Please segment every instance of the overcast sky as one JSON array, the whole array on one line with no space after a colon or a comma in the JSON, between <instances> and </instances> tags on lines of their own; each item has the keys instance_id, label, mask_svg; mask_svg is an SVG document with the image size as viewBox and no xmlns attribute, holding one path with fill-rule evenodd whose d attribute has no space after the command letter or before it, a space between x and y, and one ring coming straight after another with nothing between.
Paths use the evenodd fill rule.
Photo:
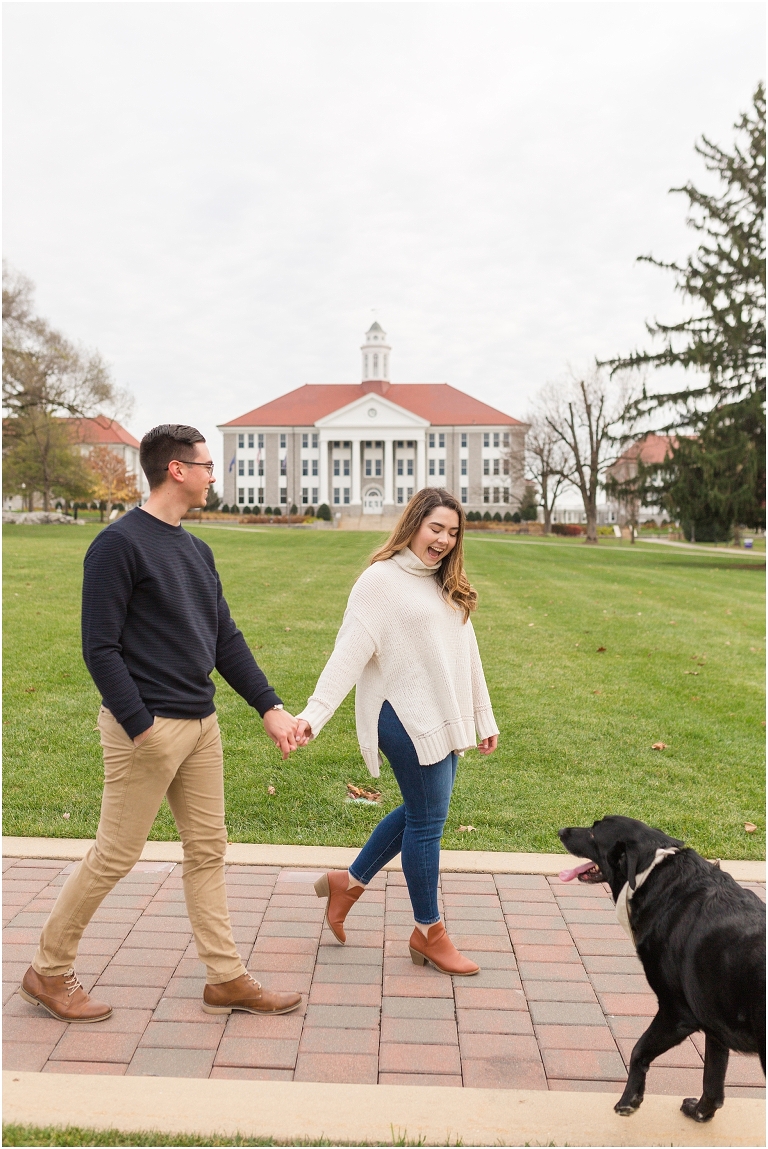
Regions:
<instances>
[{"instance_id":1,"label":"overcast sky","mask_svg":"<svg viewBox=\"0 0 768 1149\"><path fill-rule=\"evenodd\" d=\"M5 4L5 256L36 282L39 310L67 335L103 352L117 381L137 397L130 428L137 436L159 421L194 422L221 458L217 425L306 382L358 382L362 335L375 316L390 336L394 382L448 382L521 419L540 385L599 356L626 351L644 340L644 318L679 314L669 275L634 261L639 253L682 258L696 240L685 226L685 199L667 194L670 186L705 177L692 145L702 133L730 146L733 124L765 72L763 3L9 3Z\"/></svg>"}]
</instances>

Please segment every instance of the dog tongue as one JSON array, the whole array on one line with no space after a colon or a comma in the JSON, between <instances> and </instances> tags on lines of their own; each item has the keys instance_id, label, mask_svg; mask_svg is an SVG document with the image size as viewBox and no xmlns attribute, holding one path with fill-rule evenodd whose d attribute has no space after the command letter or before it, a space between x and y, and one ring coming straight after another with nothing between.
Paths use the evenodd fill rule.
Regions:
<instances>
[{"instance_id":1,"label":"dog tongue","mask_svg":"<svg viewBox=\"0 0 768 1149\"><path fill-rule=\"evenodd\" d=\"M564 870L559 873L559 879L563 882L570 882L580 874L594 867L594 862L586 862L572 869Z\"/></svg>"}]
</instances>

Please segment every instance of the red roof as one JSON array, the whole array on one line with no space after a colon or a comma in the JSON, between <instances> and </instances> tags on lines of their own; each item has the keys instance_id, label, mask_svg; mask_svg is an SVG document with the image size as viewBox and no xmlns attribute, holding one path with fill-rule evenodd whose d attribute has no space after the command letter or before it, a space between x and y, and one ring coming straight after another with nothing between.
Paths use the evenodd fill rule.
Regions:
<instances>
[{"instance_id":1,"label":"red roof","mask_svg":"<svg viewBox=\"0 0 768 1149\"><path fill-rule=\"evenodd\" d=\"M312 426L320 419L373 392L383 395L393 403L425 419L432 425L524 425L519 421L446 384L391 384L380 381L369 381L359 384L305 385L226 423L223 427Z\"/></svg>"},{"instance_id":2,"label":"red roof","mask_svg":"<svg viewBox=\"0 0 768 1149\"><path fill-rule=\"evenodd\" d=\"M650 433L640 440L633 444L620 456L620 460L635 460L639 457L645 465L662 463L669 453L676 440L672 437Z\"/></svg>"},{"instance_id":3,"label":"red roof","mask_svg":"<svg viewBox=\"0 0 768 1149\"><path fill-rule=\"evenodd\" d=\"M64 420L72 426L74 439L80 443L110 445L119 444L139 448L140 444L133 436L118 423L102 415L91 418L69 418Z\"/></svg>"}]
</instances>

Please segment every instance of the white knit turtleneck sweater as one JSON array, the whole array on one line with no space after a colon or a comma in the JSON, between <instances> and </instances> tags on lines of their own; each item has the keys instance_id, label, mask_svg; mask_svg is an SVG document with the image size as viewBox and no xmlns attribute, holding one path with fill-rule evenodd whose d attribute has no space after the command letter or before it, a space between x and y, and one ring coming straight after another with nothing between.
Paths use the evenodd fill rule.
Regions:
<instances>
[{"instance_id":1,"label":"white knit turtleneck sweater","mask_svg":"<svg viewBox=\"0 0 768 1149\"><path fill-rule=\"evenodd\" d=\"M439 762L451 752L476 746L476 734L481 739L498 734L471 620L465 623L463 611L452 607L443 596L434 575L436 568L425 565L408 547L391 559L373 563L354 584L334 649L308 703L298 717L307 720L315 737L356 684L356 725L362 755L372 776L379 775L378 718L382 703L388 699L413 742L422 766Z\"/></svg>"}]
</instances>

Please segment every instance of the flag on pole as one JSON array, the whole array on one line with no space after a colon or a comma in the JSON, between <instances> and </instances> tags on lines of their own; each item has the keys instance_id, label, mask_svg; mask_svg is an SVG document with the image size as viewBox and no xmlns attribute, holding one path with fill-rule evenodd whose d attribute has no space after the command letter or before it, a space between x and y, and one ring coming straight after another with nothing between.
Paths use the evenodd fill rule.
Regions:
<instances>
[{"instance_id":1,"label":"flag on pole","mask_svg":"<svg viewBox=\"0 0 768 1149\"><path fill-rule=\"evenodd\" d=\"M233 456L228 469L230 473L233 469L235 464L236 458L237 457L233 455Z\"/></svg>"}]
</instances>

